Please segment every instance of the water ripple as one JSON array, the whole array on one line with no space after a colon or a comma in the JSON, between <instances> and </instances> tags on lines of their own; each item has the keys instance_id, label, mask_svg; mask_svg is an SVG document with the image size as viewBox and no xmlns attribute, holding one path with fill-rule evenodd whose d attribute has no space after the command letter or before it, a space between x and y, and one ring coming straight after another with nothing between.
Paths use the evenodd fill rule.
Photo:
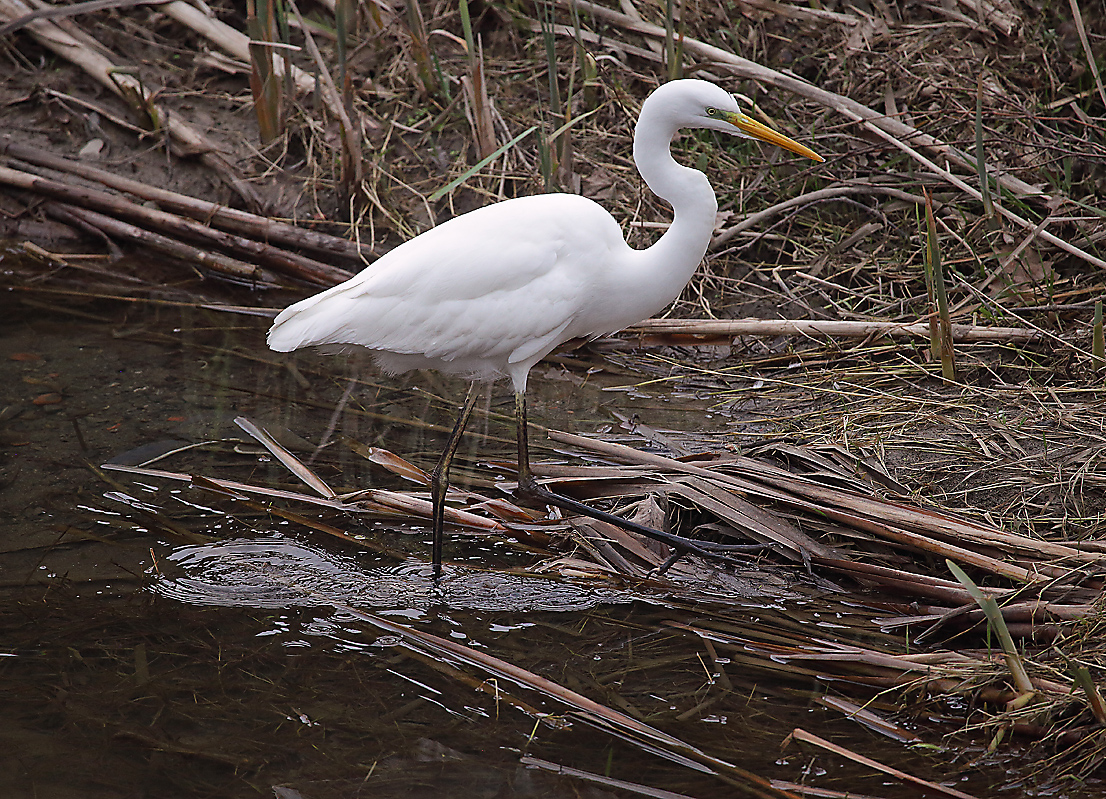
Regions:
<instances>
[{"instance_id":1,"label":"water ripple","mask_svg":"<svg viewBox=\"0 0 1106 799\"><path fill-rule=\"evenodd\" d=\"M161 576L152 587L157 594L191 604L275 609L293 607L344 605L381 611L425 610L440 606L478 611L578 611L604 604L632 602L628 593L546 577L478 571L455 567L446 569L439 586L434 585L430 566L421 562L363 568L354 558L327 552L278 535L251 539L236 539L180 548L167 558L184 573L174 576Z\"/></svg>"}]
</instances>

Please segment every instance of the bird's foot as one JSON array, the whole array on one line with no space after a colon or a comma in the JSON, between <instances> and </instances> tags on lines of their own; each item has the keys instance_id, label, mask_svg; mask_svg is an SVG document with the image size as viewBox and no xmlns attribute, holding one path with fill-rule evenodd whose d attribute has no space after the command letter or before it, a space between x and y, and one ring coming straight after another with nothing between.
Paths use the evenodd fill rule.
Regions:
<instances>
[{"instance_id":1,"label":"bird's foot","mask_svg":"<svg viewBox=\"0 0 1106 799\"><path fill-rule=\"evenodd\" d=\"M520 479L513 492L514 499L523 504L553 504L548 501L548 496L554 494L539 484L533 476L524 479Z\"/></svg>"},{"instance_id":2,"label":"bird's foot","mask_svg":"<svg viewBox=\"0 0 1106 799\"><path fill-rule=\"evenodd\" d=\"M674 550L672 555L660 569L658 573L663 573L686 554L694 553L707 558L732 563L738 563L730 555L738 553L760 552L765 548L761 544L744 545L723 544L694 539L655 529L605 511L600 510L563 495L553 492L541 485L532 476L519 482L514 493L515 499L525 503L544 503L567 511L613 524L623 529L666 544Z\"/></svg>"}]
</instances>

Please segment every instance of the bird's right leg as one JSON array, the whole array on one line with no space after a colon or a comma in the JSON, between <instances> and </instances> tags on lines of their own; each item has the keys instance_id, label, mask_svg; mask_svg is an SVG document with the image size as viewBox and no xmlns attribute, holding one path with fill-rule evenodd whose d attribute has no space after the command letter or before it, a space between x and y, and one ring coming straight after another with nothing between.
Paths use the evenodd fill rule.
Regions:
<instances>
[{"instance_id":1,"label":"bird's right leg","mask_svg":"<svg viewBox=\"0 0 1106 799\"><path fill-rule=\"evenodd\" d=\"M476 383L471 383L466 398L441 455L431 474L433 540L432 549L433 572L435 581L440 577L444 534L444 504L449 482L449 473L450 467L478 395Z\"/></svg>"}]
</instances>

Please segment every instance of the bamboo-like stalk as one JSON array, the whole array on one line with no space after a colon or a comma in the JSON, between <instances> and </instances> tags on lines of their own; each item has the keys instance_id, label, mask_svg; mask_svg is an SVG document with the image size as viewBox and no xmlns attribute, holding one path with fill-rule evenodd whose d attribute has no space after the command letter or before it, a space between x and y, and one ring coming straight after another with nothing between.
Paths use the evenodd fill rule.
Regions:
<instances>
[{"instance_id":1,"label":"bamboo-like stalk","mask_svg":"<svg viewBox=\"0 0 1106 799\"><path fill-rule=\"evenodd\" d=\"M986 151L984 145L982 111L983 113L983 80L981 75L977 82L975 126L976 167L985 219L989 228L993 230L998 229L998 223L991 200L990 185L986 160Z\"/></svg>"},{"instance_id":2,"label":"bamboo-like stalk","mask_svg":"<svg viewBox=\"0 0 1106 799\"><path fill-rule=\"evenodd\" d=\"M1092 330L1092 362L1095 369L1100 371L1106 368L1106 335L1104 335L1103 302L1099 299L1094 306L1094 314Z\"/></svg>"},{"instance_id":3,"label":"bamboo-like stalk","mask_svg":"<svg viewBox=\"0 0 1106 799\"><path fill-rule=\"evenodd\" d=\"M576 57L582 72L582 92L583 108L586 113L595 107L597 100L598 76L598 63L585 45L584 31L581 25L578 7L572 6L573 30L575 34L576 50Z\"/></svg>"},{"instance_id":4,"label":"bamboo-like stalk","mask_svg":"<svg viewBox=\"0 0 1106 799\"><path fill-rule=\"evenodd\" d=\"M209 247L214 246L261 262L284 273L322 285L331 285L346 272L325 264L257 241L214 229L197 221L143 206L116 195L63 183L0 165L0 184L38 193L84 207L120 220L125 219L152 231L159 231L158 244L169 235L194 241ZM143 241L142 237L128 232L125 237L132 241Z\"/></svg>"},{"instance_id":5,"label":"bamboo-like stalk","mask_svg":"<svg viewBox=\"0 0 1106 799\"><path fill-rule=\"evenodd\" d=\"M681 78L681 66L677 58L677 48L675 28L675 14L674 5L677 0L665 0L665 41L664 48L666 69L669 81Z\"/></svg>"},{"instance_id":6,"label":"bamboo-like stalk","mask_svg":"<svg viewBox=\"0 0 1106 799\"><path fill-rule=\"evenodd\" d=\"M467 0L462 0L459 5L468 69L468 75L462 81L466 101L471 111L470 121L476 146L478 159L486 158L497 148L493 124L491 102L487 89L482 41L473 34L468 4Z\"/></svg>"},{"instance_id":7,"label":"bamboo-like stalk","mask_svg":"<svg viewBox=\"0 0 1106 799\"><path fill-rule=\"evenodd\" d=\"M361 149L361 126L355 124L343 105L340 94L320 53L296 3L292 0L288 0L288 4L300 25L308 53L316 64L324 95L328 100L328 106L337 113L342 135L342 169L340 181L346 197L352 200L356 196L360 196L363 189L364 167Z\"/></svg>"},{"instance_id":8,"label":"bamboo-like stalk","mask_svg":"<svg viewBox=\"0 0 1106 799\"><path fill-rule=\"evenodd\" d=\"M940 241L937 234L931 195L924 189L926 198L926 255L925 259L927 288L930 294L930 307L931 319L936 318L936 324L931 326L931 331L936 332L936 337L931 340L931 347L935 349L935 356L941 360L943 378L951 381L956 379L957 374L951 321L940 250Z\"/></svg>"},{"instance_id":9,"label":"bamboo-like stalk","mask_svg":"<svg viewBox=\"0 0 1106 799\"><path fill-rule=\"evenodd\" d=\"M257 0L247 0L247 28L250 38L250 86L262 143L267 144L281 135L282 101L281 84L274 66L274 54L271 45L277 42L275 15L273 0L261 0L260 11Z\"/></svg>"},{"instance_id":10,"label":"bamboo-like stalk","mask_svg":"<svg viewBox=\"0 0 1106 799\"><path fill-rule=\"evenodd\" d=\"M182 0L174 0L163 7L164 11L177 22L200 35L229 55L245 63L250 63L249 37L238 30L228 25L197 6ZM294 65L290 65L281 60L276 62L275 67L279 74L290 76L297 94L310 94L315 91L315 77Z\"/></svg>"},{"instance_id":11,"label":"bamboo-like stalk","mask_svg":"<svg viewBox=\"0 0 1106 799\"><path fill-rule=\"evenodd\" d=\"M624 329L625 333L643 335L687 335L708 337L763 336L792 335L819 339L880 337L914 339L927 339L929 334L929 322L907 323L868 321L747 319L734 320L649 319ZM954 324L949 327L953 338L957 342L999 342L1024 343L1040 339L1041 335L1032 329Z\"/></svg>"},{"instance_id":12,"label":"bamboo-like stalk","mask_svg":"<svg viewBox=\"0 0 1106 799\"><path fill-rule=\"evenodd\" d=\"M299 248L314 252L329 259L340 258L355 266L361 266L381 254L367 247L361 248L354 242L219 204L177 193L94 167L84 162L65 158L41 149L16 142L6 135L0 138L0 154L7 155L28 163L79 176L157 204L163 209L203 222L216 228L271 244ZM353 275L347 270L331 266L331 281L342 282Z\"/></svg>"},{"instance_id":13,"label":"bamboo-like stalk","mask_svg":"<svg viewBox=\"0 0 1106 799\"><path fill-rule=\"evenodd\" d=\"M421 91L427 95L433 95L437 93L437 80L435 82L428 36L425 23L418 0L405 0L408 32L412 58L414 62L415 69L414 73L421 85Z\"/></svg>"},{"instance_id":14,"label":"bamboo-like stalk","mask_svg":"<svg viewBox=\"0 0 1106 799\"><path fill-rule=\"evenodd\" d=\"M191 246L166 236L123 222L115 217L72 205L52 202L47 204L47 211L51 212L55 207L63 212L63 221L70 215L75 216L86 224L112 237L145 247L157 252L200 267L259 286L274 287L279 284L275 276L270 272L252 264L201 248Z\"/></svg>"}]
</instances>

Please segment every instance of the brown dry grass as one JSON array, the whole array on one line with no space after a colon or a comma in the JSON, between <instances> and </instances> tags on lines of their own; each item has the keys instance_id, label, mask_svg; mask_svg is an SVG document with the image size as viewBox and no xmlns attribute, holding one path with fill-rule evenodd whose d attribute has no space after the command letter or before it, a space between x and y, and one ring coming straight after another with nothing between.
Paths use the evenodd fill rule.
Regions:
<instances>
[{"instance_id":1,"label":"brown dry grass","mask_svg":"<svg viewBox=\"0 0 1106 799\"><path fill-rule=\"evenodd\" d=\"M849 618L853 627L816 646L802 630L764 639L757 625L706 612L685 618L679 633L723 650L736 662L793 681L834 670L861 697L910 715L975 696L986 703L971 723L994 740L1012 730L1061 747L1040 769L1087 777L1103 764L1094 701L1076 692L1072 661L1085 665L1098 686L1106 673L1097 612L1106 476L1101 379L1090 359L1092 306L1104 293L1106 154L1101 93L1069 6L1018 2L810 7L739 0L683 7L681 74L707 77L752 97L767 119L827 157L826 165L806 166L744 143L687 134L677 145L681 159L708 172L721 197L718 236L704 268L673 309L672 316L796 318L914 322L927 317L920 204L925 189L933 194L955 322L1008 325L1041 331L1037 342L961 347L958 381L941 380L928 348L867 339L858 344L761 337L725 339L723 351L670 346L643 356L609 351L609 361L712 400L734 428L728 443L758 450L763 460L846 482L858 466L828 468L818 447L840 447L885 465L892 474L859 481L865 495L901 497L891 475L923 506L953 508L983 528L1024 536L1026 541L978 544L978 554L1050 577L1032 590L994 571L990 586L1009 599L1038 696L1021 706L1001 660L982 648L954 645L937 660L905 653L897 636L860 646L875 625L894 631L924 622L970 632L981 617L931 550L877 541L871 520L859 529L788 510L779 516L888 571L864 575L822 556L823 571L896 593L911 579L940 581L944 603L884 606ZM203 145L162 129L137 136L127 106L51 55L34 25L7 37L3 54L14 77L2 87L3 119L16 141L71 156L95 138L108 142L108 164L151 184L271 214L360 241L366 251L384 251L437 222L488 202L550 189L580 191L605 203L638 247L651 241L670 214L642 184L627 154L640 99L668 73L661 39L616 16L562 3L472 4L472 30L481 43L485 104L455 3L421 3L421 26L402 6L371 2L358 6L343 85L285 96L286 132L261 147L253 118L247 64L183 24L169 6L130 8L60 20L63 31L101 41L117 64L135 65L142 85L171 117L200 131ZM84 248L69 228L35 218L31 193L0 198L10 232L27 247ZM334 18L323 6L302 8L327 65L336 76ZM428 199L480 161L479 151L503 145L534 125L538 129L436 201ZM978 194L976 132L981 133L992 196L1010 215L988 216ZM1088 46L1102 60L1106 15L1084 8ZM776 71L768 83L753 81L750 66L710 56L708 44ZM664 4L627 3L645 21L664 26ZM216 4L216 17L238 32L247 30L240 9ZM542 19L553 22L556 77L551 85ZM1047 549L1058 542L1086 556L1074 568ZM250 279L275 286L294 282L275 267ZM119 289L121 279L106 262L97 289ZM561 569L596 568L602 556L582 542L591 559ZM319 65L299 51L292 58L308 77ZM86 285L62 270L53 281L62 288ZM580 120L557 140L538 143L570 120ZM13 0L3 0L0 11L18 17ZM792 665L818 659L818 673ZM875 113L859 122L855 103ZM688 435L691 452L710 447ZM1040 614L1018 603L1044 601ZM741 220L768 211L746 230ZM208 145L219 157L195 158Z\"/></svg>"}]
</instances>

